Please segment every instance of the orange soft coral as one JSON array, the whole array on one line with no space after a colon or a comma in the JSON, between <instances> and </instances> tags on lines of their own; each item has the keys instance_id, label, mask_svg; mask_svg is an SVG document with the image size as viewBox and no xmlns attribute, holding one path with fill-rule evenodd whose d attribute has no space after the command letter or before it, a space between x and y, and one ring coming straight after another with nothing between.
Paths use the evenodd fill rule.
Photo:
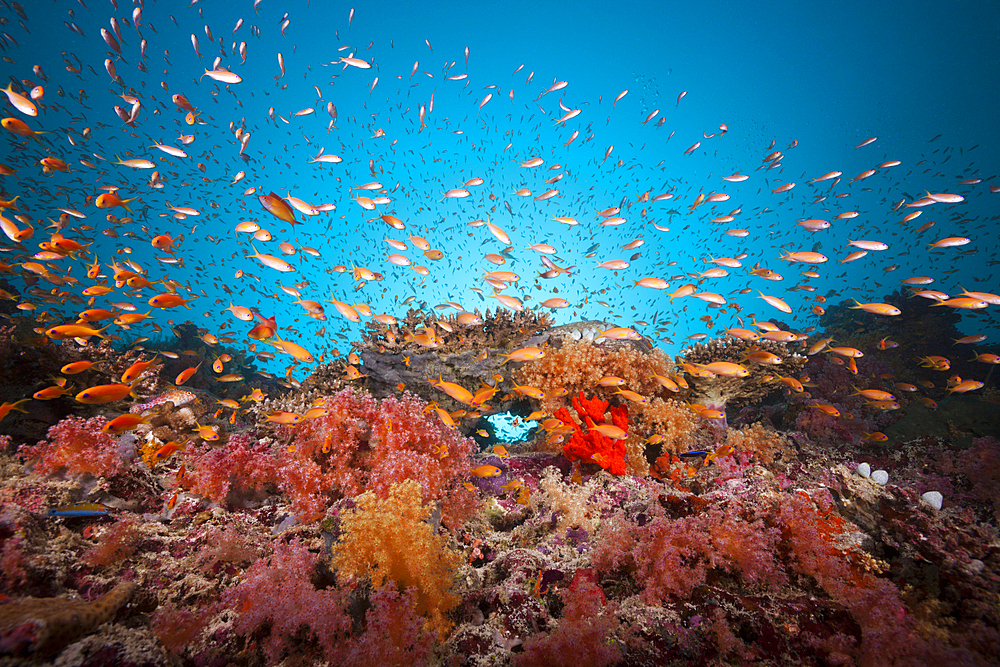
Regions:
<instances>
[{"instance_id":1,"label":"orange soft coral","mask_svg":"<svg viewBox=\"0 0 1000 667\"><path fill-rule=\"evenodd\" d=\"M663 376L669 375L675 366L659 348L647 353L630 346L604 347L588 341L571 342L566 340L559 348L546 348L546 357L525 363L514 375L519 384L536 387L544 391L546 396L541 402L543 409L554 411L564 403L566 395L575 395L581 391L611 394L615 388L597 387L599 380L608 375L619 377L625 380L625 388L646 396L667 392L653 377L653 373Z\"/></svg>"},{"instance_id":2,"label":"orange soft coral","mask_svg":"<svg viewBox=\"0 0 1000 667\"><path fill-rule=\"evenodd\" d=\"M771 464L776 457L786 456L793 450L787 437L776 431L765 429L759 422L738 429L728 428L726 435L726 443L730 445L738 452L749 452L754 454L757 461L766 465Z\"/></svg>"},{"instance_id":3,"label":"orange soft coral","mask_svg":"<svg viewBox=\"0 0 1000 667\"><path fill-rule=\"evenodd\" d=\"M675 454L697 448L699 430L701 426L698 418L685 404L678 401L653 398L646 404L637 404L638 412L636 418L637 426L652 436L660 436L653 442L657 442L662 454Z\"/></svg>"},{"instance_id":4,"label":"orange soft coral","mask_svg":"<svg viewBox=\"0 0 1000 667\"><path fill-rule=\"evenodd\" d=\"M420 484L413 479L392 486L385 500L370 491L355 498L356 508L341 516L341 540L333 555L333 564L340 576L370 577L374 588L382 588L389 580L404 588L413 586L416 590L416 611L429 619L426 625L444 638L451 625L444 615L459 602L459 597L450 591L453 581L453 574L461 562L461 557L446 546L444 537L438 536L426 520L433 509L422 503Z\"/></svg>"}]
</instances>

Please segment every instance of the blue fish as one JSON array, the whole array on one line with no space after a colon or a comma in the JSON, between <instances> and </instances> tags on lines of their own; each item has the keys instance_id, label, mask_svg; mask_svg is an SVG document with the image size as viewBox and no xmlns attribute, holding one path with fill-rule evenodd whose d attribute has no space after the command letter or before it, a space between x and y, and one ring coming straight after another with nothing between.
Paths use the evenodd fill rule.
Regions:
<instances>
[{"instance_id":1,"label":"blue fish","mask_svg":"<svg viewBox=\"0 0 1000 667\"><path fill-rule=\"evenodd\" d=\"M49 517L87 517L104 516L108 514L111 508L101 503L94 503L80 502L49 509L48 514Z\"/></svg>"}]
</instances>

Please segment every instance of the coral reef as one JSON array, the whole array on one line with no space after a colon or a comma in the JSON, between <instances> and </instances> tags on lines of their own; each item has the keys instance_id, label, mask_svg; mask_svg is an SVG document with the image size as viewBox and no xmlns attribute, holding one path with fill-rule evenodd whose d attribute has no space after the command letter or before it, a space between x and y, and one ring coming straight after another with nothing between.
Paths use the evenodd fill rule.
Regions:
<instances>
[{"instance_id":1,"label":"coral reef","mask_svg":"<svg viewBox=\"0 0 1000 667\"><path fill-rule=\"evenodd\" d=\"M867 354L850 362L823 350L800 358L778 344L711 341L673 362L641 340L609 341L599 336L608 323L584 322L522 334L516 345L538 346L545 356L521 362L453 340L455 352L362 350L374 361L354 380L332 365L298 387L222 395L187 386L146 395L127 414L143 423L124 433L104 432L109 420L130 406L124 401L60 416L37 445L24 442L20 425L0 441L0 589L0 619L0 652L68 663L85 654L108 664L436 664L777 664L791 656L801 665L988 665L1000 647L1000 564L996 552L1000 455L983 397L945 394L944 385L921 376L913 391L873 342L857 339ZM447 420L503 408L512 424L533 411L530 435L516 444L479 432L482 451ZM484 400L462 403L416 374L433 368L468 390L482 385ZM747 376L704 377L702 365L723 361L747 366ZM423 397L386 383L406 371ZM728 409L728 420L706 418L698 400ZM753 352L783 355L787 367L752 362ZM181 329L189 345L208 360L197 330ZM174 371L164 361L149 368L157 378ZM921 496L930 490L941 494L933 506ZM195 357L178 353L177 365L186 367ZM86 603L123 581L110 597ZM56 347L82 354L74 341ZM138 348L130 359L151 359Z\"/></svg>"},{"instance_id":2,"label":"coral reef","mask_svg":"<svg viewBox=\"0 0 1000 667\"><path fill-rule=\"evenodd\" d=\"M724 410L729 406L736 406L761 400L783 386L772 381L776 376L795 376L806 362L806 358L791 351L785 343L766 340L747 341L727 335L723 338L714 338L705 343L699 343L683 350L677 358L678 365L706 365L715 362L727 362L741 364L750 372L744 376L734 376L705 373L694 373L685 368L687 383L691 389L690 400L705 405L711 409ZM758 363L745 359L750 352L770 353L778 362Z\"/></svg>"},{"instance_id":3,"label":"coral reef","mask_svg":"<svg viewBox=\"0 0 1000 667\"><path fill-rule=\"evenodd\" d=\"M500 308L480 314L478 310L472 313L464 312L442 317L411 308L401 320L387 325L373 319L366 323L366 328L358 345L359 349L373 349L383 353L396 354L426 350L431 345L422 345L413 339L413 334L422 329L433 332L433 347L439 354L452 354L466 350L499 349L509 349L530 336L551 327L551 318L548 314L527 310L516 312Z\"/></svg>"}]
</instances>

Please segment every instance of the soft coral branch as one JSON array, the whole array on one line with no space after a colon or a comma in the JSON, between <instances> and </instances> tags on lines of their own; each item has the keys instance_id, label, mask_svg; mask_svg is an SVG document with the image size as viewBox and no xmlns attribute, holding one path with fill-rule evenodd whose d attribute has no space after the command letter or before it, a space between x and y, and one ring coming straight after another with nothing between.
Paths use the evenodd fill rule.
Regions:
<instances>
[{"instance_id":1,"label":"soft coral branch","mask_svg":"<svg viewBox=\"0 0 1000 667\"><path fill-rule=\"evenodd\" d=\"M49 428L47 440L39 441L36 446L22 445L19 449L19 454L34 462L34 472L40 475L50 475L64 470L73 475L91 474L96 477L110 477L121 473L124 469L124 458L114 438L101 430L107 421L101 416L88 419L70 416Z\"/></svg>"}]
</instances>

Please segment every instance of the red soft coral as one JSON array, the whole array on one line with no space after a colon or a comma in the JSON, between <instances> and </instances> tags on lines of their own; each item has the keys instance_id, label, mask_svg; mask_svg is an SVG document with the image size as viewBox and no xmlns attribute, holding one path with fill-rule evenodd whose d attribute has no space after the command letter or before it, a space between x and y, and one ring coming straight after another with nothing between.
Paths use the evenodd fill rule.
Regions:
<instances>
[{"instance_id":1,"label":"red soft coral","mask_svg":"<svg viewBox=\"0 0 1000 667\"><path fill-rule=\"evenodd\" d=\"M34 460L34 472L40 475L50 475L64 470L73 475L91 474L96 477L111 477L124 471L124 458L114 438L101 430L107 422L103 416L86 419L70 416L49 428L47 441L43 440L34 446L22 445L18 454Z\"/></svg>"},{"instance_id":2,"label":"red soft coral","mask_svg":"<svg viewBox=\"0 0 1000 667\"><path fill-rule=\"evenodd\" d=\"M341 654L336 658L340 664L355 667L384 667L388 665L416 665L429 664L435 639L434 633L423 628L422 618L416 613L416 589L408 588L401 593L391 586L374 590L369 599L370 607L366 613L366 629L358 638L352 638L340 646Z\"/></svg>"},{"instance_id":3,"label":"red soft coral","mask_svg":"<svg viewBox=\"0 0 1000 667\"><path fill-rule=\"evenodd\" d=\"M578 396L572 398L572 403L574 407L581 419L588 417L596 423L604 421L604 415L610 402L601 399L596 396L590 399L586 399L581 391Z\"/></svg>"},{"instance_id":4,"label":"red soft coral","mask_svg":"<svg viewBox=\"0 0 1000 667\"><path fill-rule=\"evenodd\" d=\"M192 450L186 460L187 471L180 484L192 492L217 503L224 503L232 492L234 496L261 491L267 484L276 484L279 479L279 469L268 443L252 440L247 434L239 433L231 436L226 444L216 449L208 447Z\"/></svg>"},{"instance_id":5,"label":"red soft coral","mask_svg":"<svg viewBox=\"0 0 1000 667\"><path fill-rule=\"evenodd\" d=\"M557 628L550 633L533 635L524 644L524 653L515 657L513 664L523 667L539 665L575 667L579 665L601 666L618 664L623 656L614 637L622 625L616 615L617 607L607 602L603 591L597 583L596 573L592 570L577 570L570 586L561 593L565 605Z\"/></svg>"},{"instance_id":6,"label":"red soft coral","mask_svg":"<svg viewBox=\"0 0 1000 667\"><path fill-rule=\"evenodd\" d=\"M626 449L624 441L607 437L592 429L599 423L607 423L604 416L608 408L608 402L598 398L586 399L581 391L578 397L573 397L573 405L588 430L578 428L566 407L560 408L554 415L573 430L563 448L564 455L571 461L579 460L596 462L603 468L616 475L625 475L627 468L625 460ZM610 407L611 423L626 432L628 427L628 412L625 405Z\"/></svg>"}]
</instances>

